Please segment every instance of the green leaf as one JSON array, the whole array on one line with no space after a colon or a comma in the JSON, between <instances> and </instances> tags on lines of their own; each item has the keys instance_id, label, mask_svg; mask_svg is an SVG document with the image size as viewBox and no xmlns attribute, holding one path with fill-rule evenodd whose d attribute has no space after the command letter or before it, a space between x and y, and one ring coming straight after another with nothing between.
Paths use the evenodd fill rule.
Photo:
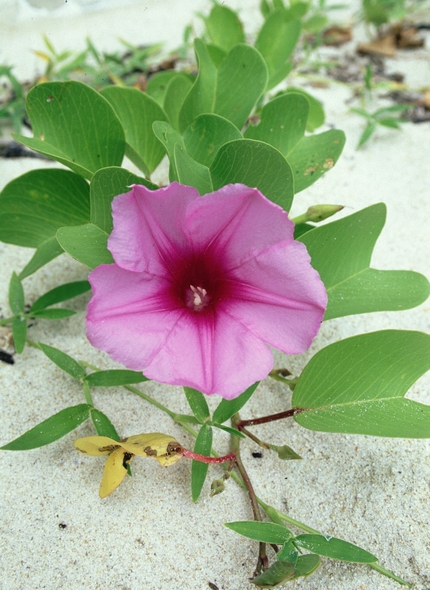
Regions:
<instances>
[{"instance_id":1,"label":"green leaf","mask_svg":"<svg viewBox=\"0 0 430 590\"><path fill-rule=\"evenodd\" d=\"M315 182L328 170L334 166L341 154L346 140L344 132L339 130L332 129L317 135L304 136L293 148L288 154L287 159L294 173L294 185L296 193L300 192Z\"/></svg>"},{"instance_id":2,"label":"green leaf","mask_svg":"<svg viewBox=\"0 0 430 590\"><path fill-rule=\"evenodd\" d=\"M244 133L244 137L263 141L271 145L281 152L285 158L296 144L304 137L309 111L309 103L303 95L296 93L283 94L269 101L262 109L260 122L256 125L250 124Z\"/></svg>"},{"instance_id":3,"label":"green leaf","mask_svg":"<svg viewBox=\"0 0 430 590\"><path fill-rule=\"evenodd\" d=\"M70 171L54 169L42 169L28 172L8 183L0 194L0 241L26 247L36 248L53 238L60 227L79 224L88 222L90 217L89 194L89 187L86 181Z\"/></svg>"},{"instance_id":4,"label":"green leaf","mask_svg":"<svg viewBox=\"0 0 430 590\"><path fill-rule=\"evenodd\" d=\"M111 211L111 203L114 197L118 195L131 191L131 185L136 184L143 185L152 190L158 189L159 187L145 179L134 174L123 168L117 167L108 167L100 170L95 173L91 179L90 192L90 200L91 208L90 219L92 223L108 234L112 231L113 225Z\"/></svg>"},{"instance_id":5,"label":"green leaf","mask_svg":"<svg viewBox=\"0 0 430 590\"><path fill-rule=\"evenodd\" d=\"M355 545L337 538L315 534L303 534L296 537L294 541L296 545L310 552L326 557L354 563L373 563L378 561L377 557L365 550Z\"/></svg>"},{"instance_id":6,"label":"green leaf","mask_svg":"<svg viewBox=\"0 0 430 590\"><path fill-rule=\"evenodd\" d=\"M194 160L207 167L211 165L220 147L226 143L233 140L243 138L236 126L226 119L218 115L210 114L204 114L198 116L186 129L183 136L183 141L186 151Z\"/></svg>"},{"instance_id":7,"label":"green leaf","mask_svg":"<svg viewBox=\"0 0 430 590\"><path fill-rule=\"evenodd\" d=\"M373 121L368 123L360 137L359 141L357 145L357 150L361 147L368 141L375 131L377 127L377 123Z\"/></svg>"},{"instance_id":8,"label":"green leaf","mask_svg":"<svg viewBox=\"0 0 430 590\"><path fill-rule=\"evenodd\" d=\"M134 164L148 176L154 171L162 159L165 153L164 147L153 133L152 126L154 121L166 121L167 117L162 109L155 99L137 89L117 86L108 86L101 90L101 94L107 99L115 111L124 129L126 142L126 155Z\"/></svg>"},{"instance_id":9,"label":"green leaf","mask_svg":"<svg viewBox=\"0 0 430 590\"><path fill-rule=\"evenodd\" d=\"M86 376L84 380L90 387L94 387L99 386L103 387L118 386L143 382L148 380L142 373L129 370L105 370L94 372Z\"/></svg>"},{"instance_id":10,"label":"green leaf","mask_svg":"<svg viewBox=\"0 0 430 590\"><path fill-rule=\"evenodd\" d=\"M64 251L58 243L55 234L53 237L49 238L40 244L40 245L36 250L30 260L24 268L19 274L19 278L22 280L35 272L40 268L63 253Z\"/></svg>"},{"instance_id":11,"label":"green leaf","mask_svg":"<svg viewBox=\"0 0 430 590\"><path fill-rule=\"evenodd\" d=\"M114 262L112 256L107 247L108 234L93 224L80 225L80 226L60 228L57 233L57 239L62 248L70 255L77 260L92 269L102 264L110 264Z\"/></svg>"},{"instance_id":12,"label":"green leaf","mask_svg":"<svg viewBox=\"0 0 430 590\"><path fill-rule=\"evenodd\" d=\"M195 187L198 190L200 195L204 195L213 191L213 187L209 169L191 158L182 146L176 143L174 150L174 160L177 173L178 181L183 184Z\"/></svg>"},{"instance_id":13,"label":"green leaf","mask_svg":"<svg viewBox=\"0 0 430 590\"><path fill-rule=\"evenodd\" d=\"M318 352L304 369L294 391L292 403L297 412L293 418L303 427L318 431L363 434L378 436L409 438L430 438L430 406L402 398L413 383L430 368L430 335L411 331L386 330L352 337L333 344Z\"/></svg>"},{"instance_id":14,"label":"green leaf","mask_svg":"<svg viewBox=\"0 0 430 590\"><path fill-rule=\"evenodd\" d=\"M18 317L14 317L12 324L12 330L14 342L15 349L18 354L21 354L23 351L25 346L27 334L27 322L25 318L16 316Z\"/></svg>"},{"instance_id":15,"label":"green leaf","mask_svg":"<svg viewBox=\"0 0 430 590\"><path fill-rule=\"evenodd\" d=\"M196 502L200 496L207 474L209 464L194 460L192 461L191 476L191 489L193 502ZM203 424L197 436L193 452L210 457L212 444L212 428L206 424Z\"/></svg>"},{"instance_id":16,"label":"green leaf","mask_svg":"<svg viewBox=\"0 0 430 590\"><path fill-rule=\"evenodd\" d=\"M76 312L68 309L50 308L52 309L44 309L36 311L31 313L31 317L35 317L44 319L48 319L55 320L64 319L72 316L76 314Z\"/></svg>"},{"instance_id":17,"label":"green leaf","mask_svg":"<svg viewBox=\"0 0 430 590\"><path fill-rule=\"evenodd\" d=\"M222 50L219 46L212 44L207 44L206 46L211 59L214 64L217 68L219 67L226 56L226 51Z\"/></svg>"},{"instance_id":18,"label":"green leaf","mask_svg":"<svg viewBox=\"0 0 430 590\"><path fill-rule=\"evenodd\" d=\"M231 50L236 44L245 42L245 38L242 24L236 12L226 6L215 4L210 13L209 17L204 19L207 31L213 43L227 52Z\"/></svg>"},{"instance_id":19,"label":"green leaf","mask_svg":"<svg viewBox=\"0 0 430 590\"><path fill-rule=\"evenodd\" d=\"M292 169L280 152L268 144L250 139L239 139L224 144L219 150L210 168L214 191L230 183L242 183L250 187L257 187L264 196L276 203L288 211L291 205L294 194L294 186Z\"/></svg>"},{"instance_id":20,"label":"green leaf","mask_svg":"<svg viewBox=\"0 0 430 590\"><path fill-rule=\"evenodd\" d=\"M295 452L290 446L286 445L280 446L269 444L268 447L272 450L277 452L279 459L284 460L300 460L303 458Z\"/></svg>"},{"instance_id":21,"label":"green leaf","mask_svg":"<svg viewBox=\"0 0 430 590\"><path fill-rule=\"evenodd\" d=\"M25 301L24 292L21 281L20 280L15 272L13 272L10 280L8 293L9 303L11 310L14 315L18 315L24 312Z\"/></svg>"},{"instance_id":22,"label":"green leaf","mask_svg":"<svg viewBox=\"0 0 430 590\"><path fill-rule=\"evenodd\" d=\"M290 20L284 10L276 10L270 14L260 30L256 41L255 46L263 57L267 65L269 76L266 91L270 90L284 79L291 70L291 65L288 61L292 54L300 36L301 26L300 20Z\"/></svg>"},{"instance_id":23,"label":"green leaf","mask_svg":"<svg viewBox=\"0 0 430 590\"><path fill-rule=\"evenodd\" d=\"M193 85L194 79L183 73L177 73L176 76L172 77L166 89L163 106L168 119L168 120L174 129L179 130L179 114L186 96Z\"/></svg>"},{"instance_id":24,"label":"green leaf","mask_svg":"<svg viewBox=\"0 0 430 590\"><path fill-rule=\"evenodd\" d=\"M294 544L294 537L293 539L284 544L282 548L281 548L276 555L276 559L279 561L284 561L296 564L299 555L297 550Z\"/></svg>"},{"instance_id":25,"label":"green leaf","mask_svg":"<svg viewBox=\"0 0 430 590\"><path fill-rule=\"evenodd\" d=\"M312 574L320 565L320 559L318 555L310 554L307 555L299 556L295 564L284 561L275 561L266 571L252 579L251 583L255 584L263 588L271 588L281 583L282 582L291 581L300 577Z\"/></svg>"},{"instance_id":26,"label":"green leaf","mask_svg":"<svg viewBox=\"0 0 430 590\"><path fill-rule=\"evenodd\" d=\"M290 87L284 92L288 93L299 93L307 99L309 103L309 114L306 126L306 130L309 132L313 132L322 125L325 121L325 115L322 103L313 96L301 88L294 87Z\"/></svg>"},{"instance_id":27,"label":"green leaf","mask_svg":"<svg viewBox=\"0 0 430 590\"><path fill-rule=\"evenodd\" d=\"M30 90L27 97L26 106L35 138L13 135L16 140L37 151L60 162L85 178L90 179L93 173L100 168L120 165L124 155L125 146L124 131L110 104L97 92L83 83L75 81L51 82L39 84Z\"/></svg>"},{"instance_id":28,"label":"green leaf","mask_svg":"<svg viewBox=\"0 0 430 590\"><path fill-rule=\"evenodd\" d=\"M401 121L403 120L387 117L389 118L384 118L378 119L378 124L382 126L389 127L387 128L400 129L401 127L401 123L407 121Z\"/></svg>"},{"instance_id":29,"label":"green leaf","mask_svg":"<svg viewBox=\"0 0 430 590\"><path fill-rule=\"evenodd\" d=\"M146 88L146 93L154 99L161 106L163 105L165 98L167 90L168 85L171 80L178 75L178 71L173 70L164 71L158 72L149 78Z\"/></svg>"},{"instance_id":30,"label":"green leaf","mask_svg":"<svg viewBox=\"0 0 430 590\"><path fill-rule=\"evenodd\" d=\"M252 395L258 386L260 382L256 382L247 389L247 390L237 397L231 400L222 399L221 401L215 410L212 419L214 423L222 424L230 418L239 411L245 405Z\"/></svg>"},{"instance_id":31,"label":"green leaf","mask_svg":"<svg viewBox=\"0 0 430 590\"><path fill-rule=\"evenodd\" d=\"M305 244L311 257L312 265L320 274L328 293L328 305L324 318L329 319L353 314L383 311L408 309L417 306L427 299L430 291L430 285L425 277L412 271L381 271L369 268L372 252L378 237L385 223L386 207L383 203L370 206L349 216L311 230L300 236L298 240Z\"/></svg>"},{"instance_id":32,"label":"green leaf","mask_svg":"<svg viewBox=\"0 0 430 590\"><path fill-rule=\"evenodd\" d=\"M178 174L175 161L175 147L178 143L179 147L184 147L182 136L168 123L158 121L153 124L153 129L155 134L163 144L165 146L169 159L170 164L169 175L170 183L178 179Z\"/></svg>"},{"instance_id":33,"label":"green leaf","mask_svg":"<svg viewBox=\"0 0 430 590\"><path fill-rule=\"evenodd\" d=\"M62 410L28 431L21 436L2 447L1 450L19 451L32 449L47 445L61 438L73 430L88 418L92 407L87 404L80 404Z\"/></svg>"},{"instance_id":34,"label":"green leaf","mask_svg":"<svg viewBox=\"0 0 430 590\"><path fill-rule=\"evenodd\" d=\"M215 423L212 421L210 421L209 424L214 427L218 428L234 436L241 438L247 438L240 431L234 428L229 427L225 426Z\"/></svg>"},{"instance_id":35,"label":"green leaf","mask_svg":"<svg viewBox=\"0 0 430 590\"><path fill-rule=\"evenodd\" d=\"M50 306L76 297L90 290L91 286L87 280L82 281L77 281L64 284L49 291L37 299L30 308L30 312L32 312L43 309Z\"/></svg>"},{"instance_id":36,"label":"green leaf","mask_svg":"<svg viewBox=\"0 0 430 590\"><path fill-rule=\"evenodd\" d=\"M257 585L261 588L272 588L284 582L294 579L296 570L295 569L295 564L291 562L281 561L275 561L269 568L251 580L251 582Z\"/></svg>"},{"instance_id":37,"label":"green leaf","mask_svg":"<svg viewBox=\"0 0 430 590\"><path fill-rule=\"evenodd\" d=\"M276 544L283 544L293 538L293 534L284 526L270 522L246 521L239 521L235 522L226 523L224 525L237 533L250 539L265 543Z\"/></svg>"},{"instance_id":38,"label":"green leaf","mask_svg":"<svg viewBox=\"0 0 430 590\"><path fill-rule=\"evenodd\" d=\"M184 390L187 400L194 415L200 423L206 422L210 417L210 413L208 405L204 396L201 392L194 389L188 387L184 387Z\"/></svg>"},{"instance_id":39,"label":"green leaf","mask_svg":"<svg viewBox=\"0 0 430 590\"><path fill-rule=\"evenodd\" d=\"M104 413L92 407L91 412L91 418L96 429L98 436L105 436L117 441L119 441L120 437L117 432L114 426L109 419Z\"/></svg>"},{"instance_id":40,"label":"green leaf","mask_svg":"<svg viewBox=\"0 0 430 590\"><path fill-rule=\"evenodd\" d=\"M86 377L86 373L82 366L74 359L65 353L58 349L42 343L38 343L39 347L49 359L61 369L70 375L75 379L79 381L83 380Z\"/></svg>"},{"instance_id":41,"label":"green leaf","mask_svg":"<svg viewBox=\"0 0 430 590\"><path fill-rule=\"evenodd\" d=\"M181 131L185 130L199 114L213 113L223 116L234 124L238 129L242 128L251 112L264 91L267 80L267 70L261 55L251 46L244 44L235 45L222 62L218 69L214 64L204 43L200 39L195 39L195 48L199 69L197 79L186 97L179 116L179 123Z\"/></svg>"}]
</instances>

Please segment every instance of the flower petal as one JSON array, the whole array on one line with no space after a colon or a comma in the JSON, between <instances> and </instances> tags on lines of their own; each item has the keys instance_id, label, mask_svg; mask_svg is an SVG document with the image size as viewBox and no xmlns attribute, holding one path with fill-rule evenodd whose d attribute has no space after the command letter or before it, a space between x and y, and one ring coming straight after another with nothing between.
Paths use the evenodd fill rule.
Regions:
<instances>
[{"instance_id":1,"label":"flower petal","mask_svg":"<svg viewBox=\"0 0 430 590\"><path fill-rule=\"evenodd\" d=\"M169 334L165 344L145 370L145 375L158 381L175 385L189 386L209 395L215 393L227 399L232 399L238 396L253 383L266 377L273 366L273 359L271 351L260 339L256 337L241 323L227 314L221 312L215 316L195 317L191 313L183 315Z\"/></svg>"},{"instance_id":2,"label":"flower petal","mask_svg":"<svg viewBox=\"0 0 430 590\"><path fill-rule=\"evenodd\" d=\"M139 185L134 185L130 192L115 197L112 203L114 227L108 241L108 246L116 262L121 268L136 272L146 272L163 276L166 268L166 261L188 247L188 243L183 232L183 222L187 206L194 200L199 199L199 193L195 188L182 185L175 182L167 187L153 191Z\"/></svg>"},{"instance_id":3,"label":"flower petal","mask_svg":"<svg viewBox=\"0 0 430 590\"><path fill-rule=\"evenodd\" d=\"M256 189L239 184L226 186L215 192L193 201L188 205L185 223L185 230L189 239L195 247L202 250L209 248L221 256L226 270L239 264L251 256L279 242L293 241L294 223L288 218L288 214L277 205L267 199Z\"/></svg>"},{"instance_id":4,"label":"flower petal","mask_svg":"<svg viewBox=\"0 0 430 590\"><path fill-rule=\"evenodd\" d=\"M128 453L121 448L119 448L110 454L107 459L104 468L102 480L99 491L99 497L104 498L110 494L121 484L127 473L127 466L132 460L133 456Z\"/></svg>"},{"instance_id":5,"label":"flower petal","mask_svg":"<svg viewBox=\"0 0 430 590\"><path fill-rule=\"evenodd\" d=\"M129 272L114 264L99 266L90 273L89 278L93 291L93 296L88 306L86 322L87 336L92 345L106 352L115 360L136 371L143 371L153 358L164 345L169 333L182 313L182 309L175 309L166 292L169 286L165 279L140 273Z\"/></svg>"},{"instance_id":6,"label":"flower petal","mask_svg":"<svg viewBox=\"0 0 430 590\"><path fill-rule=\"evenodd\" d=\"M232 272L232 279L236 284L234 291L235 297L223 303L222 307L251 330L256 336L287 354L301 353L308 349L320 327L327 303L327 296L325 288L317 272L310 266L310 258L304 245L298 242L280 244L271 248L247 261Z\"/></svg>"}]
</instances>

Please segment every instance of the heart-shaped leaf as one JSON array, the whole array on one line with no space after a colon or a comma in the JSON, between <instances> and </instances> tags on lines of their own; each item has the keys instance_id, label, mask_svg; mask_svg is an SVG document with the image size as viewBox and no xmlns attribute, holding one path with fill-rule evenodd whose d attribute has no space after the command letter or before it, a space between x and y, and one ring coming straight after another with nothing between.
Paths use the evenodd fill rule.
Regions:
<instances>
[{"instance_id":1,"label":"heart-shaped leaf","mask_svg":"<svg viewBox=\"0 0 430 590\"><path fill-rule=\"evenodd\" d=\"M171 78L166 89L163 106L168 119L173 128L179 131L179 114L186 96L192 87L194 80L189 76L183 73L177 73L177 75Z\"/></svg>"},{"instance_id":2,"label":"heart-shaped leaf","mask_svg":"<svg viewBox=\"0 0 430 590\"><path fill-rule=\"evenodd\" d=\"M269 90L278 84L288 75L292 68L292 64L288 61L292 54L300 36L301 26L300 20L297 19L291 20L285 10L281 9L272 12L263 25L258 35L255 45L263 57L268 67L269 77L266 90Z\"/></svg>"},{"instance_id":3,"label":"heart-shaped leaf","mask_svg":"<svg viewBox=\"0 0 430 590\"><path fill-rule=\"evenodd\" d=\"M112 106L122 124L125 133L126 145L125 153L134 164L148 176L155 170L165 153L165 149L153 132L152 125L154 121L166 121L167 118L163 110L157 102L147 94L137 89L117 86L108 86L100 92Z\"/></svg>"},{"instance_id":4,"label":"heart-shaped leaf","mask_svg":"<svg viewBox=\"0 0 430 590\"><path fill-rule=\"evenodd\" d=\"M60 228L57 233L57 240L65 251L78 261L92 269L101 264L110 264L114 262L113 258L107 247L108 234L92 223L78 226Z\"/></svg>"},{"instance_id":5,"label":"heart-shaped leaf","mask_svg":"<svg viewBox=\"0 0 430 590\"><path fill-rule=\"evenodd\" d=\"M430 438L430 406L402 398L414 382L430 368L430 336L421 332L386 330L352 337L332 344L317 353L306 366L294 390L292 403L297 412L294 417L299 424L312 430L331 432L352 433L391 437Z\"/></svg>"},{"instance_id":6,"label":"heart-shaped leaf","mask_svg":"<svg viewBox=\"0 0 430 590\"><path fill-rule=\"evenodd\" d=\"M213 113L223 116L234 124L238 129L242 128L265 88L267 80L267 70L264 61L259 53L251 46L244 44L236 44L217 68L210 57L207 47L201 40L195 39L195 49L199 69L197 79L186 97L179 115L179 124L182 132L186 129L198 115L206 113Z\"/></svg>"},{"instance_id":7,"label":"heart-shaped leaf","mask_svg":"<svg viewBox=\"0 0 430 590\"><path fill-rule=\"evenodd\" d=\"M145 179L134 174L123 168L117 167L108 167L97 171L92 177L90 186L91 222L107 233L111 233L113 225L111 210L111 202L115 196L128 192L133 184L141 184L152 190L158 189L159 187Z\"/></svg>"},{"instance_id":8,"label":"heart-shaped leaf","mask_svg":"<svg viewBox=\"0 0 430 590\"><path fill-rule=\"evenodd\" d=\"M285 91L286 94L290 93L299 94L305 97L309 104L309 113L307 122L306 126L306 130L311 133L324 124L325 120L325 115L322 103L312 95L301 88L295 87L288 87Z\"/></svg>"},{"instance_id":9,"label":"heart-shaped leaf","mask_svg":"<svg viewBox=\"0 0 430 590\"><path fill-rule=\"evenodd\" d=\"M178 174L175 161L175 146L178 145L184 149L183 139L180 133L173 128L169 123L158 121L153 123L153 129L155 134L165 147L168 155L170 164L169 175L170 182L177 181L178 179Z\"/></svg>"},{"instance_id":10,"label":"heart-shaped leaf","mask_svg":"<svg viewBox=\"0 0 430 590\"><path fill-rule=\"evenodd\" d=\"M228 53L236 44L245 42L245 38L242 24L238 17L237 13L226 6L215 4L208 17L204 18L207 31L213 43Z\"/></svg>"},{"instance_id":11,"label":"heart-shaped leaf","mask_svg":"<svg viewBox=\"0 0 430 590\"><path fill-rule=\"evenodd\" d=\"M294 194L293 174L291 168L281 153L271 146L265 143L249 139L240 139L226 143L219 149L210 169L214 191L230 183L242 183L250 187L257 187L265 197L276 203L288 211L291 205Z\"/></svg>"},{"instance_id":12,"label":"heart-shaped leaf","mask_svg":"<svg viewBox=\"0 0 430 590\"><path fill-rule=\"evenodd\" d=\"M79 224L88 222L90 218L89 193L89 187L86 181L74 173L66 170L52 169L42 169L28 172L8 183L0 194L0 241L21 246L36 248L55 236L56 232L60 227Z\"/></svg>"},{"instance_id":13,"label":"heart-shaped leaf","mask_svg":"<svg viewBox=\"0 0 430 590\"><path fill-rule=\"evenodd\" d=\"M300 192L318 180L321 176L335 165L341 154L345 143L345 135L343 131L332 129L317 135L304 136L292 149L287 156L287 160L291 166L294 174L294 184L296 193Z\"/></svg>"},{"instance_id":14,"label":"heart-shaped leaf","mask_svg":"<svg viewBox=\"0 0 430 590\"><path fill-rule=\"evenodd\" d=\"M204 195L213 191L213 187L209 169L205 166L197 162L187 154L184 148L180 145L176 143L174 150L174 160L177 173L178 181L183 184L195 187L199 192L200 195Z\"/></svg>"},{"instance_id":15,"label":"heart-shaped leaf","mask_svg":"<svg viewBox=\"0 0 430 590\"><path fill-rule=\"evenodd\" d=\"M49 82L36 85L27 96L26 107L35 138L29 138L15 135L14 138L28 147L60 162L85 178L90 179L95 171L103 167L120 165L124 156L125 146L124 132L121 124L107 100L89 86L77 81Z\"/></svg>"},{"instance_id":16,"label":"heart-shaped leaf","mask_svg":"<svg viewBox=\"0 0 430 590\"><path fill-rule=\"evenodd\" d=\"M250 124L244 133L244 137L263 141L271 145L281 152L286 157L297 143L304 137L309 111L309 104L305 97L296 93L289 93L278 96L267 103L262 109L260 121L257 125Z\"/></svg>"},{"instance_id":17,"label":"heart-shaped leaf","mask_svg":"<svg viewBox=\"0 0 430 590\"><path fill-rule=\"evenodd\" d=\"M385 223L386 207L381 203L369 207L349 216L309 231L302 235L297 239L305 244L311 257L313 267L318 271L326 287L328 295L328 305L324 318L329 319L354 314L378 311L407 309L417 306L427 299L430 291L430 284L423 275L410 271L381 271L370 268L371 255L377 239Z\"/></svg>"},{"instance_id":18,"label":"heart-shaped leaf","mask_svg":"<svg viewBox=\"0 0 430 590\"><path fill-rule=\"evenodd\" d=\"M196 161L205 166L209 167L212 163L220 147L226 143L233 140L243 138L237 127L225 118L218 115L210 114L204 114L198 116L185 131L183 137L184 146L188 154Z\"/></svg>"}]
</instances>

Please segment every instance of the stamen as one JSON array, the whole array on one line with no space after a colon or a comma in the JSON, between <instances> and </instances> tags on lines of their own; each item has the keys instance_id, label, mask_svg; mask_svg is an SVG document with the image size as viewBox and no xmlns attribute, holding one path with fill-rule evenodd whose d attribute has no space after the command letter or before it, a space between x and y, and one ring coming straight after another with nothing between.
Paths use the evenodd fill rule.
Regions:
<instances>
[{"instance_id":1,"label":"stamen","mask_svg":"<svg viewBox=\"0 0 430 590\"><path fill-rule=\"evenodd\" d=\"M197 287L190 285L189 287L191 291L187 295L187 306L196 311L199 311L207 307L210 302L210 298L208 295L207 290L202 287Z\"/></svg>"}]
</instances>

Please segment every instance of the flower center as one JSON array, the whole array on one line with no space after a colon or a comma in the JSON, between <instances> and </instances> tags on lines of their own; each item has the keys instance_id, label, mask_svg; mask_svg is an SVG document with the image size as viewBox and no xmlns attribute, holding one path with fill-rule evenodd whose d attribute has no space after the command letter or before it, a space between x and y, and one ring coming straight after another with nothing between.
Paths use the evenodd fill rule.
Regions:
<instances>
[{"instance_id":1,"label":"flower center","mask_svg":"<svg viewBox=\"0 0 430 590\"><path fill-rule=\"evenodd\" d=\"M200 311L204 309L211 303L212 299L209 295L206 289L202 287L197 287L190 285L186 293L186 305L194 311Z\"/></svg>"}]
</instances>

